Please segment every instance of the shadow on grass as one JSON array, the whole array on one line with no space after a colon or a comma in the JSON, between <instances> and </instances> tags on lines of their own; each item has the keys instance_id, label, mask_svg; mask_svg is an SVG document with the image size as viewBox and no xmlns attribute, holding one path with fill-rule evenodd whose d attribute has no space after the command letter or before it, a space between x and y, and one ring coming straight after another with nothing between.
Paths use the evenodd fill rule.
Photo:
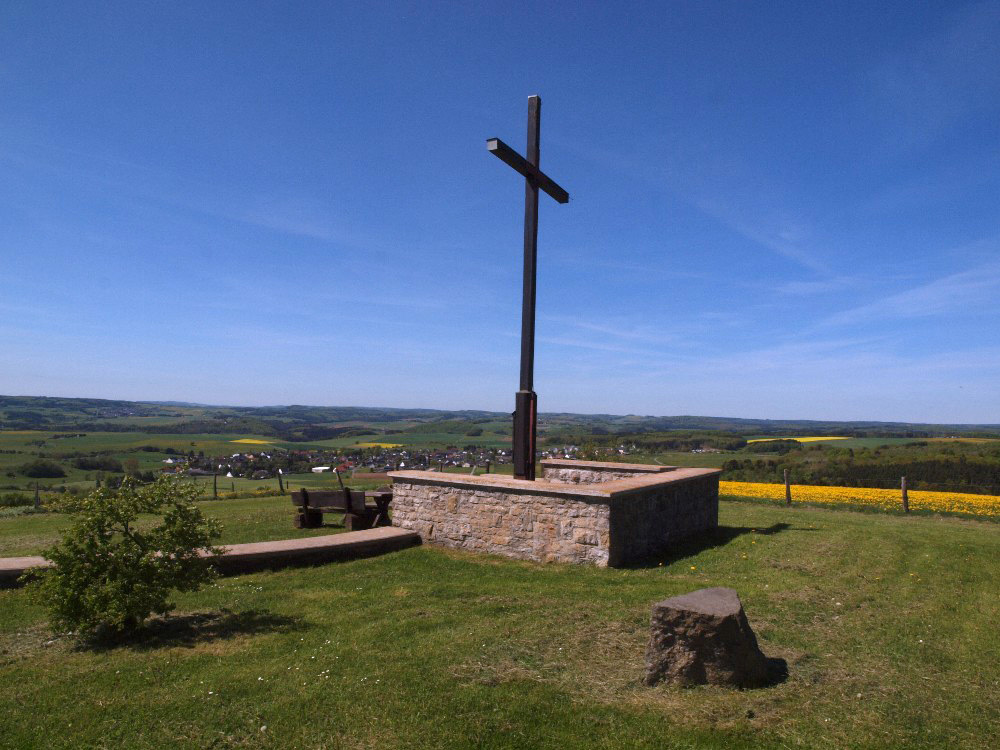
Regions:
<instances>
[{"instance_id":1,"label":"shadow on grass","mask_svg":"<svg viewBox=\"0 0 1000 750\"><path fill-rule=\"evenodd\" d=\"M772 687L788 681L789 673L788 665L785 659L777 657L768 657L766 660L767 674L765 682L758 687L763 688Z\"/></svg>"},{"instance_id":2,"label":"shadow on grass","mask_svg":"<svg viewBox=\"0 0 1000 750\"><path fill-rule=\"evenodd\" d=\"M79 643L79 650L106 651L122 648L145 651L173 647L193 647L205 643L233 638L239 636L269 633L286 633L305 629L307 625L301 618L274 614L266 611L250 610L236 613L223 609L218 611L177 614L152 618L133 634L116 637L99 633Z\"/></svg>"},{"instance_id":3,"label":"shadow on grass","mask_svg":"<svg viewBox=\"0 0 1000 750\"><path fill-rule=\"evenodd\" d=\"M742 527L722 526L687 538L677 543L668 554L655 556L623 566L627 568L647 568L671 564L709 549L724 546L742 535L749 534L768 536L789 531L802 532L812 532L818 529L803 527L795 527L787 523L778 523L767 527Z\"/></svg>"}]
</instances>

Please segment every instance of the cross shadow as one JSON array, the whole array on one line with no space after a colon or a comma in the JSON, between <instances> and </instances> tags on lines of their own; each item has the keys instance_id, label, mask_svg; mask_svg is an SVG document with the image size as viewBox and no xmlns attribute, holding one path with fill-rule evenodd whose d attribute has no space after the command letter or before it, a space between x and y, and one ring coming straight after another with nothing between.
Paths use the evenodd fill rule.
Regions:
<instances>
[{"instance_id":1,"label":"cross shadow","mask_svg":"<svg viewBox=\"0 0 1000 750\"><path fill-rule=\"evenodd\" d=\"M173 647L185 647L192 648L200 644L227 639L243 635L254 635L266 633L284 633L306 629L307 625L301 618L274 614L267 611L251 610L236 612L222 609L218 611L189 613L156 617L149 620L136 632L123 636L98 633L80 642L77 649L98 652L110 651L121 648L144 651Z\"/></svg>"},{"instance_id":2,"label":"cross shadow","mask_svg":"<svg viewBox=\"0 0 1000 750\"><path fill-rule=\"evenodd\" d=\"M818 530L805 527L794 527L790 524L782 522L766 527L742 527L720 526L708 531L688 537L675 544L668 553L656 555L619 567L628 568L642 568L657 567L661 564L665 566L692 556L708 549L724 546L742 535L749 534L768 536L789 531L800 532L810 532Z\"/></svg>"}]
</instances>

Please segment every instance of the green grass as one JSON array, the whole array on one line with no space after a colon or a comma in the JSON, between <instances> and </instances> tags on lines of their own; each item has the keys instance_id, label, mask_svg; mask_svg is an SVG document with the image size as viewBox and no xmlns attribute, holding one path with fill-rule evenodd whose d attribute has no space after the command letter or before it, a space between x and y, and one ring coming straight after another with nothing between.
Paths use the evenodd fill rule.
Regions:
<instances>
[{"instance_id":1,"label":"green grass","mask_svg":"<svg viewBox=\"0 0 1000 750\"><path fill-rule=\"evenodd\" d=\"M849 437L845 439L835 439L802 443L801 445L805 447L816 445L822 445L826 447L847 449L852 448L877 448L883 446L898 446L927 440L923 438L872 437L858 438ZM765 438L778 440L783 438L769 435L752 435L745 439L749 440Z\"/></svg>"},{"instance_id":2,"label":"green grass","mask_svg":"<svg viewBox=\"0 0 1000 750\"><path fill-rule=\"evenodd\" d=\"M124 462L130 459L136 460L140 471L160 472L164 459L183 457L175 454L141 451L142 446L156 446L162 451L169 448L186 456L190 450L210 456L228 455L245 451L296 450L345 448L366 442L383 442L408 446L422 451L450 445L463 446L473 444L486 447L510 448L510 439L487 433L476 438L458 434L431 432L403 433L392 435L342 438L308 442L288 442L250 434L168 434L151 432L88 432L84 436L53 439L54 431L0 431L0 486L16 487L22 491L30 491L37 481L42 488L61 486L85 488L93 487L97 471L76 469L68 455L99 453ZM19 472L22 466L37 458L40 452L45 459L59 464L67 474L61 478L32 479ZM236 491L245 491L262 486L277 486L277 479L259 481L235 478ZM233 442L242 438L264 440L266 444L250 444ZM220 477L219 488L228 490L235 481Z\"/></svg>"},{"instance_id":3,"label":"green grass","mask_svg":"<svg viewBox=\"0 0 1000 750\"><path fill-rule=\"evenodd\" d=\"M1000 647L997 640L1000 531L995 524L926 517L912 518L722 502L720 535L660 565L628 570L534 564L423 547L366 560L223 579L215 587L179 599L180 615L152 627L144 641L110 650L93 650L47 634L42 613L19 590L0 593L0 746L64 748L387 747L697 748L802 747L992 748L1000 734ZM789 661L789 681L761 690L644 688L640 682L651 602L715 584L737 588L766 654Z\"/></svg>"},{"instance_id":4,"label":"green grass","mask_svg":"<svg viewBox=\"0 0 1000 750\"><path fill-rule=\"evenodd\" d=\"M451 445L461 448L468 445L474 445L486 448L504 448L509 450L511 445L511 437L498 435L485 430L481 436L469 436L461 432L452 433L444 432L406 432L337 438L319 441L316 445L332 448L350 447L362 443L385 443L424 450L440 448Z\"/></svg>"},{"instance_id":5,"label":"green grass","mask_svg":"<svg viewBox=\"0 0 1000 750\"><path fill-rule=\"evenodd\" d=\"M293 528L293 507L289 496L268 497L230 500L207 501L199 504L208 517L219 519L225 527L220 544L231 544L337 533L343 530L336 515L326 515L324 527L317 529L299 530ZM0 557L37 555L58 539L60 530L69 524L69 518L63 514L47 513L0 518Z\"/></svg>"},{"instance_id":6,"label":"green grass","mask_svg":"<svg viewBox=\"0 0 1000 750\"><path fill-rule=\"evenodd\" d=\"M713 453L678 452L658 452L650 454L634 454L608 459L629 463L643 463L654 464L659 463L663 465L685 467L714 468L720 468L725 461L738 457L744 457L744 455L731 452Z\"/></svg>"}]
</instances>

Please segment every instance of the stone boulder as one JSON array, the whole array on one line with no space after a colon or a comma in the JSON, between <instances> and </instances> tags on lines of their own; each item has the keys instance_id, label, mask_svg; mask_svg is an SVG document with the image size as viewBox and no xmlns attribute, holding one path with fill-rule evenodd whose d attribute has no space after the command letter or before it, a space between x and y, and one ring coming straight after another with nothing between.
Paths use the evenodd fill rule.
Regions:
<instances>
[{"instance_id":1,"label":"stone boulder","mask_svg":"<svg viewBox=\"0 0 1000 750\"><path fill-rule=\"evenodd\" d=\"M769 661L760 650L755 636L749 625L737 593L734 589L717 587L699 590L656 603L652 607L651 636L647 650L645 684L650 685L665 682L685 686L701 684L723 685L743 688L762 686L770 682Z\"/></svg>"}]
</instances>

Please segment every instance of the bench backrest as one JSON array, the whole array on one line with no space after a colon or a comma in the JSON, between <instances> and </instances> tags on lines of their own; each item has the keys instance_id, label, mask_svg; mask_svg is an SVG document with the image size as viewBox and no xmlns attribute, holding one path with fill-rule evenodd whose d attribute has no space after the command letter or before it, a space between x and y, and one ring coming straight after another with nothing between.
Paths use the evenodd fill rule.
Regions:
<instances>
[{"instance_id":1,"label":"bench backrest","mask_svg":"<svg viewBox=\"0 0 1000 750\"><path fill-rule=\"evenodd\" d=\"M365 508L365 492L360 490L351 490L346 488L342 490L327 491L317 490L305 490L293 491L291 495L293 505L320 510L342 510L348 513L362 513Z\"/></svg>"}]
</instances>

